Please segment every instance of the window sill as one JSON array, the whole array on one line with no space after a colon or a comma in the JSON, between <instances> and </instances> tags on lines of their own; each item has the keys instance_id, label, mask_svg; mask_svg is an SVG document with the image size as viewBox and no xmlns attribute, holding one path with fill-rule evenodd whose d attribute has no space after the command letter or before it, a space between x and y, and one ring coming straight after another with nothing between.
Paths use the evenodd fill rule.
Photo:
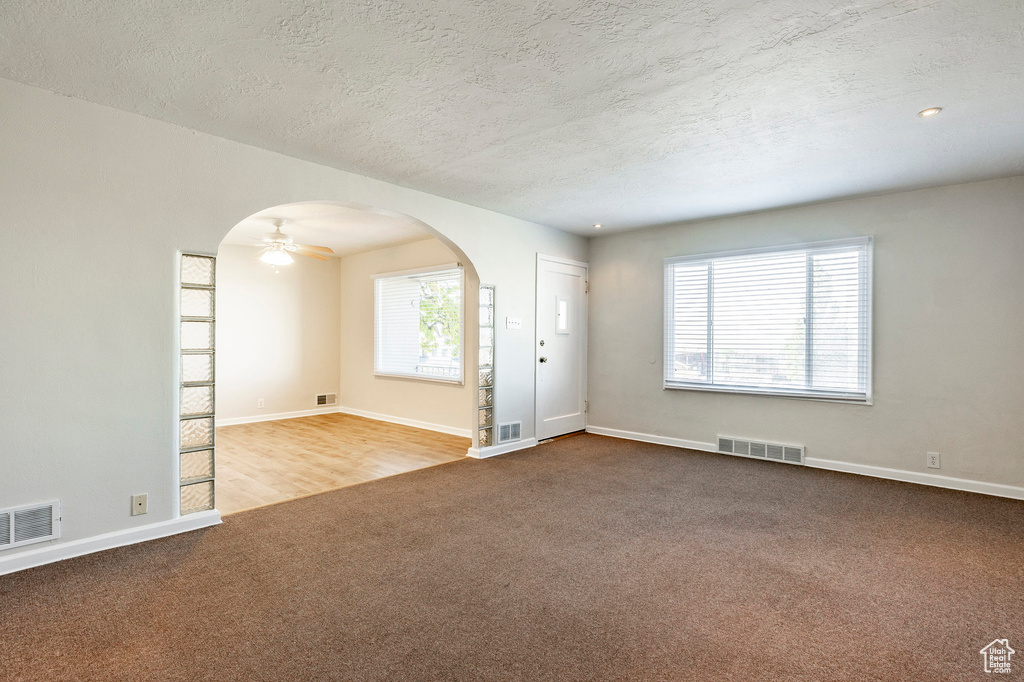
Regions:
<instances>
[{"instance_id":1,"label":"window sill","mask_svg":"<svg viewBox=\"0 0 1024 682\"><path fill-rule=\"evenodd\" d=\"M798 391L784 391L776 389L763 389L752 387L739 387L709 386L692 384L663 382L663 390L684 390L702 392L757 396L775 397L822 402L873 406L873 401L870 393L866 396L849 396L802 392Z\"/></svg>"},{"instance_id":2,"label":"window sill","mask_svg":"<svg viewBox=\"0 0 1024 682\"><path fill-rule=\"evenodd\" d=\"M396 379L410 380L461 386L465 385L463 378L449 378L426 376L422 375L379 372L374 371L373 375L377 377Z\"/></svg>"}]
</instances>

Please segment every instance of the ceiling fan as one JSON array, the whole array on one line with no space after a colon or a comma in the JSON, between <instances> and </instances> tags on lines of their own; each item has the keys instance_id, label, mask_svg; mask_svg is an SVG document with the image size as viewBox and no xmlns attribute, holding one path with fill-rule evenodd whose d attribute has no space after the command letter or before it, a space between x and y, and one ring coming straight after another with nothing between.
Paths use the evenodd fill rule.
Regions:
<instances>
[{"instance_id":1,"label":"ceiling fan","mask_svg":"<svg viewBox=\"0 0 1024 682\"><path fill-rule=\"evenodd\" d=\"M293 262L292 254L305 256L319 260L328 260L327 254L334 254L333 250L327 247L313 245L295 244L292 236L282 233L281 228L285 221L281 219L271 219L275 227L275 232L265 233L262 238L256 239L266 246L259 252L258 257L264 263L275 266L287 265Z\"/></svg>"}]
</instances>

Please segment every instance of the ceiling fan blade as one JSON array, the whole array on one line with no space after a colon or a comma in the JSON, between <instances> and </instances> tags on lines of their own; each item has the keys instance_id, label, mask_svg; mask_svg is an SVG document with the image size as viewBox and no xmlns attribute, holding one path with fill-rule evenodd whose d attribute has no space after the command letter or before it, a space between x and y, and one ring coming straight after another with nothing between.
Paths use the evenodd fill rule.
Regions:
<instances>
[{"instance_id":1,"label":"ceiling fan blade","mask_svg":"<svg viewBox=\"0 0 1024 682\"><path fill-rule=\"evenodd\" d=\"M300 249L290 249L289 251L297 255L300 255L316 259L325 261L329 260L329 258L320 254L311 252L304 251Z\"/></svg>"},{"instance_id":2,"label":"ceiling fan blade","mask_svg":"<svg viewBox=\"0 0 1024 682\"><path fill-rule=\"evenodd\" d=\"M333 249L327 247L321 246L298 244L293 244L295 247L307 250L308 251L314 251L326 253L335 253Z\"/></svg>"}]
</instances>

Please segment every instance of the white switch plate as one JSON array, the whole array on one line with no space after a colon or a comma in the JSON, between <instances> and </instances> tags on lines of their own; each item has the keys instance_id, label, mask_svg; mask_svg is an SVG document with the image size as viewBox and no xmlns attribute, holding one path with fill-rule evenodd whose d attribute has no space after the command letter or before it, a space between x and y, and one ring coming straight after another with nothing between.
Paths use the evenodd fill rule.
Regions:
<instances>
[{"instance_id":1,"label":"white switch plate","mask_svg":"<svg viewBox=\"0 0 1024 682\"><path fill-rule=\"evenodd\" d=\"M132 509L131 514L132 516L148 514L148 494L132 495Z\"/></svg>"},{"instance_id":2,"label":"white switch plate","mask_svg":"<svg viewBox=\"0 0 1024 682\"><path fill-rule=\"evenodd\" d=\"M522 325L522 318L506 317L506 329L521 329Z\"/></svg>"},{"instance_id":3,"label":"white switch plate","mask_svg":"<svg viewBox=\"0 0 1024 682\"><path fill-rule=\"evenodd\" d=\"M934 452L927 452L927 468L934 468L938 469L941 468L941 464L940 453Z\"/></svg>"}]
</instances>

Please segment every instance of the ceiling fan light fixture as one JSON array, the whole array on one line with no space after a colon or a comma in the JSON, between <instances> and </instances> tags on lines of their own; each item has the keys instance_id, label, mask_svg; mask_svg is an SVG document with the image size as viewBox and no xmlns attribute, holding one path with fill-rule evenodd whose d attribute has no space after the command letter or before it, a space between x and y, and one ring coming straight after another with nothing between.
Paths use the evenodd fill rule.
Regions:
<instances>
[{"instance_id":1,"label":"ceiling fan light fixture","mask_svg":"<svg viewBox=\"0 0 1024 682\"><path fill-rule=\"evenodd\" d=\"M268 248L259 257L262 262L269 265L278 266L292 264L294 261L293 257L282 248Z\"/></svg>"}]
</instances>

